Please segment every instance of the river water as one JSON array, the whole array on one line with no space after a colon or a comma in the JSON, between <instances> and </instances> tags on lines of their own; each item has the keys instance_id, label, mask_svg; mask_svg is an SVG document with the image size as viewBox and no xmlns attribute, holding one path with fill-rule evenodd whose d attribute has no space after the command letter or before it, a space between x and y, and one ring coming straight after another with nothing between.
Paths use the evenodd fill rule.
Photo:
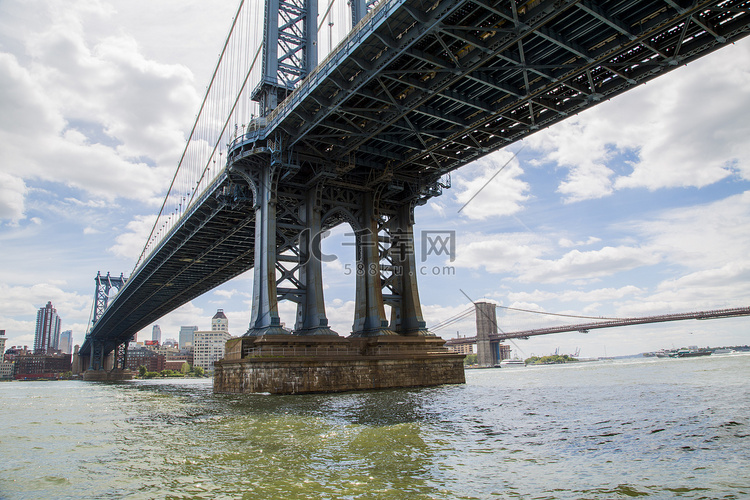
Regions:
<instances>
[{"instance_id":1,"label":"river water","mask_svg":"<svg viewBox=\"0 0 750 500\"><path fill-rule=\"evenodd\" d=\"M210 380L155 380L118 383L52 382L9 382L0 384L0 499L457 499L516 498L553 499L682 498L738 499L750 497L750 355L716 355L689 359L630 359L551 366L468 370L466 385L337 394L290 396L213 394Z\"/></svg>"}]
</instances>

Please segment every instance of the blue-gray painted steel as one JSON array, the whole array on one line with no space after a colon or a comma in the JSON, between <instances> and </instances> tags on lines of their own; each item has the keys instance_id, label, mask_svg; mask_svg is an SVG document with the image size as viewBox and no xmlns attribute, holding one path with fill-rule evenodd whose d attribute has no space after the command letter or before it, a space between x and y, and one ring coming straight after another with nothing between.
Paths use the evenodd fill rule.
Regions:
<instances>
[{"instance_id":1,"label":"blue-gray painted steel","mask_svg":"<svg viewBox=\"0 0 750 500\"><path fill-rule=\"evenodd\" d=\"M250 132L231 143L225 171L131 278L91 330L91 340L107 341L104 351L127 340L133 333L200 294L253 267L257 202L246 178L273 167L282 172L272 196L277 200L275 256L299 249L299 237L306 224L300 224L304 201L312 189L320 191L321 225L324 229L346 222L356 229L384 230L406 205L415 206L441 193L441 176L467 163L739 39L750 32L750 13L744 0L536 0L519 4L510 0L380 0L322 65L310 71L282 101ZM362 321L364 334L369 328L393 331L395 327L371 304ZM402 293L384 293L375 280L366 287L385 301L405 300ZM303 297L306 287L297 284L284 288L285 297ZM418 311L412 311L411 323L419 324ZM92 347L88 339L80 350L85 353ZM366 212L378 220L371 228ZM394 281L381 275L381 283Z\"/></svg>"}]
</instances>

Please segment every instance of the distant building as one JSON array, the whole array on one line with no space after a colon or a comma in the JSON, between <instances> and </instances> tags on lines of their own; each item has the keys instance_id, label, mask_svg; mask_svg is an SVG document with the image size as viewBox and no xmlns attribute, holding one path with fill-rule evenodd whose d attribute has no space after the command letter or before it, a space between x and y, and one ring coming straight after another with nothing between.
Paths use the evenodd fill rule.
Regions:
<instances>
[{"instance_id":1,"label":"distant building","mask_svg":"<svg viewBox=\"0 0 750 500\"><path fill-rule=\"evenodd\" d=\"M4 380L13 379L14 375L15 362L0 361L0 380Z\"/></svg>"},{"instance_id":2,"label":"distant building","mask_svg":"<svg viewBox=\"0 0 750 500\"><path fill-rule=\"evenodd\" d=\"M212 329L209 331L194 331L194 365L202 368L207 372L213 372L214 368L214 363L224 357L226 343L231 337L228 330L228 320L222 309L218 309L212 320Z\"/></svg>"},{"instance_id":3,"label":"distant building","mask_svg":"<svg viewBox=\"0 0 750 500\"><path fill-rule=\"evenodd\" d=\"M176 348L178 347L178 343L177 340L173 339L166 339L163 344L163 346L167 347Z\"/></svg>"},{"instance_id":4,"label":"distant building","mask_svg":"<svg viewBox=\"0 0 750 500\"><path fill-rule=\"evenodd\" d=\"M150 340L158 342L160 345L161 341L161 330L159 325L154 325L152 331L152 339Z\"/></svg>"},{"instance_id":5,"label":"distant building","mask_svg":"<svg viewBox=\"0 0 750 500\"><path fill-rule=\"evenodd\" d=\"M0 330L0 379L9 379L13 378L14 372L14 363L4 361L5 346L7 338L5 336L5 330Z\"/></svg>"},{"instance_id":6,"label":"distant building","mask_svg":"<svg viewBox=\"0 0 750 500\"><path fill-rule=\"evenodd\" d=\"M160 372L165 369L166 361L166 356L146 347L140 347L133 349L128 349L127 360L127 368L133 371L137 372L140 366L145 366L148 372Z\"/></svg>"},{"instance_id":7,"label":"distant building","mask_svg":"<svg viewBox=\"0 0 750 500\"><path fill-rule=\"evenodd\" d=\"M72 354L72 330L65 330L60 335L58 348L62 354Z\"/></svg>"},{"instance_id":8,"label":"distant building","mask_svg":"<svg viewBox=\"0 0 750 500\"><path fill-rule=\"evenodd\" d=\"M225 349L225 345L231 336L228 332L211 330L212 331L195 331L194 359L194 365L199 366L207 372L213 372L214 368L214 363L224 357Z\"/></svg>"},{"instance_id":9,"label":"distant building","mask_svg":"<svg viewBox=\"0 0 750 500\"><path fill-rule=\"evenodd\" d=\"M228 319L224 313L222 309L218 309L216 314L212 317L212 325L211 329L214 331L223 331L228 332Z\"/></svg>"},{"instance_id":10,"label":"distant building","mask_svg":"<svg viewBox=\"0 0 750 500\"><path fill-rule=\"evenodd\" d=\"M452 345L448 346L449 349L455 352L462 354L469 355L474 353L474 344L459 344L457 345Z\"/></svg>"},{"instance_id":11,"label":"distant building","mask_svg":"<svg viewBox=\"0 0 750 500\"><path fill-rule=\"evenodd\" d=\"M11 362L15 361L19 356L23 356L32 354L32 351L28 350L28 346L12 346L11 348L7 349L3 357L4 361Z\"/></svg>"},{"instance_id":12,"label":"distant building","mask_svg":"<svg viewBox=\"0 0 750 500\"><path fill-rule=\"evenodd\" d=\"M166 353L166 369L170 369L176 371L181 371L183 363L187 363L192 367L194 363L193 349L183 349L172 351Z\"/></svg>"},{"instance_id":13,"label":"distant building","mask_svg":"<svg viewBox=\"0 0 750 500\"><path fill-rule=\"evenodd\" d=\"M36 329L34 343L34 352L42 354L58 350L59 339L61 322L56 310L49 301L46 306L39 309L37 314Z\"/></svg>"},{"instance_id":14,"label":"distant building","mask_svg":"<svg viewBox=\"0 0 750 500\"><path fill-rule=\"evenodd\" d=\"M71 361L71 356L68 354L45 354L36 353L23 356L19 356L16 360L15 375L15 379L54 379L61 378L66 372L70 372L72 368Z\"/></svg>"},{"instance_id":15,"label":"distant building","mask_svg":"<svg viewBox=\"0 0 750 500\"><path fill-rule=\"evenodd\" d=\"M192 348L194 344L194 333L198 330L198 326L181 326L179 337L179 348Z\"/></svg>"}]
</instances>

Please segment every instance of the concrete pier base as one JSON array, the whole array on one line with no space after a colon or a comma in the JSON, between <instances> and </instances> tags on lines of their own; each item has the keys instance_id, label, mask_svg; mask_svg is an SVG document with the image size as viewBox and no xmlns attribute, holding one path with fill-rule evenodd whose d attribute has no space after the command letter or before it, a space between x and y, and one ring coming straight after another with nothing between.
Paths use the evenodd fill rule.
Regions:
<instances>
[{"instance_id":1,"label":"concrete pier base","mask_svg":"<svg viewBox=\"0 0 750 500\"><path fill-rule=\"evenodd\" d=\"M116 369L108 371L104 370L92 370L88 369L83 374L83 381L115 381L132 380L136 374L129 370Z\"/></svg>"},{"instance_id":2,"label":"concrete pier base","mask_svg":"<svg viewBox=\"0 0 750 500\"><path fill-rule=\"evenodd\" d=\"M435 337L380 336L376 337L302 336L285 335L280 336L244 337L228 340L226 347L226 357L215 364L214 379L214 393L256 393L289 394L350 391L403 387L415 387L465 383L463 363L464 356L447 350L442 339Z\"/></svg>"}]
</instances>

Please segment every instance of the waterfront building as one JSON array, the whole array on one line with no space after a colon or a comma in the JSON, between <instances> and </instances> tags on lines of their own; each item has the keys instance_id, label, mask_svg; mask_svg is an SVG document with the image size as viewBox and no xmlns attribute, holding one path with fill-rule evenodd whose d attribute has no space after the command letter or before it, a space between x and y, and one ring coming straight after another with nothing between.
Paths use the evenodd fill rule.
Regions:
<instances>
[{"instance_id":1,"label":"waterfront building","mask_svg":"<svg viewBox=\"0 0 750 500\"><path fill-rule=\"evenodd\" d=\"M38 310L34 343L34 352L42 354L58 350L59 339L61 322L56 310L49 301L46 306Z\"/></svg>"},{"instance_id":2,"label":"waterfront building","mask_svg":"<svg viewBox=\"0 0 750 500\"><path fill-rule=\"evenodd\" d=\"M207 372L213 372L214 368L214 363L224 357L226 343L231 337L227 331L195 331L194 361L194 365L199 366Z\"/></svg>"},{"instance_id":3,"label":"waterfront building","mask_svg":"<svg viewBox=\"0 0 750 500\"><path fill-rule=\"evenodd\" d=\"M0 380L6 379L12 379L14 374L14 363L4 360L6 342L7 338L5 336L5 330L0 330Z\"/></svg>"},{"instance_id":4,"label":"waterfront building","mask_svg":"<svg viewBox=\"0 0 750 500\"><path fill-rule=\"evenodd\" d=\"M179 348L192 348L194 344L194 333L198 330L198 326L181 326L179 337Z\"/></svg>"},{"instance_id":5,"label":"waterfront building","mask_svg":"<svg viewBox=\"0 0 750 500\"><path fill-rule=\"evenodd\" d=\"M140 347L128 350L127 364L127 368L132 371L137 372L140 366L145 366L148 372L160 372L165 369L166 363L166 357L164 354L160 354L154 350L146 347Z\"/></svg>"},{"instance_id":6,"label":"waterfront building","mask_svg":"<svg viewBox=\"0 0 750 500\"><path fill-rule=\"evenodd\" d=\"M152 329L152 341L156 341L158 343L157 345L161 343L161 330L159 325L154 325Z\"/></svg>"},{"instance_id":7,"label":"waterfront building","mask_svg":"<svg viewBox=\"0 0 750 500\"><path fill-rule=\"evenodd\" d=\"M184 363L188 363L192 367L194 363L193 350L191 349L182 349L166 353L166 369L170 369L176 371L180 371Z\"/></svg>"},{"instance_id":8,"label":"waterfront building","mask_svg":"<svg viewBox=\"0 0 750 500\"><path fill-rule=\"evenodd\" d=\"M14 375L15 364L14 362L0 361L0 380L6 380L13 379Z\"/></svg>"},{"instance_id":9,"label":"waterfront building","mask_svg":"<svg viewBox=\"0 0 750 500\"><path fill-rule=\"evenodd\" d=\"M228 330L228 320L222 309L218 309L212 320L212 329L209 331L194 331L194 365L199 366L207 372L213 372L214 368L214 363L224 357L226 343L231 337Z\"/></svg>"},{"instance_id":10,"label":"waterfront building","mask_svg":"<svg viewBox=\"0 0 750 500\"><path fill-rule=\"evenodd\" d=\"M7 350L3 357L4 361L11 362L15 361L19 356L31 355L29 354L33 353L28 349L28 346L13 346Z\"/></svg>"},{"instance_id":11,"label":"waterfront building","mask_svg":"<svg viewBox=\"0 0 750 500\"><path fill-rule=\"evenodd\" d=\"M15 379L55 379L61 378L72 369L71 358L70 354L57 354L35 353L17 357L15 364Z\"/></svg>"},{"instance_id":12,"label":"waterfront building","mask_svg":"<svg viewBox=\"0 0 750 500\"><path fill-rule=\"evenodd\" d=\"M65 330L60 335L58 348L62 354L72 354L72 330Z\"/></svg>"},{"instance_id":13,"label":"waterfront building","mask_svg":"<svg viewBox=\"0 0 750 500\"><path fill-rule=\"evenodd\" d=\"M454 345L448 346L449 349L455 352L462 354L469 355L474 353L474 344L460 344L458 345Z\"/></svg>"}]
</instances>

